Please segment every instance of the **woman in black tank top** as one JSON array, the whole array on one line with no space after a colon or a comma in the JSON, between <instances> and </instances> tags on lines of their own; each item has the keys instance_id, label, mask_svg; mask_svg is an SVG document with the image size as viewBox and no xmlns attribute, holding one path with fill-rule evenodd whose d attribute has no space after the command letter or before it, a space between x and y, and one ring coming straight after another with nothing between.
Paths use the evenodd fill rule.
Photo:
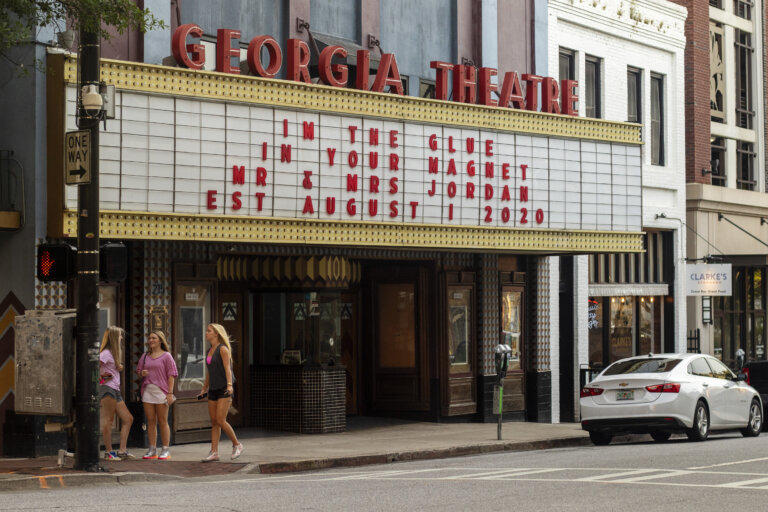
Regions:
<instances>
[{"instance_id":1,"label":"woman in black tank top","mask_svg":"<svg viewBox=\"0 0 768 512\"><path fill-rule=\"evenodd\" d=\"M209 324L206 330L205 337L210 345L206 358L206 375L205 382L198 399L208 396L208 408L212 426L211 450L206 458L202 459L202 462L219 461L218 446L222 429L233 444L232 460L237 459L242 453L244 447L238 440L232 427L227 421L227 414L232 402L234 377L232 369L231 348L226 330L220 324Z\"/></svg>"}]
</instances>

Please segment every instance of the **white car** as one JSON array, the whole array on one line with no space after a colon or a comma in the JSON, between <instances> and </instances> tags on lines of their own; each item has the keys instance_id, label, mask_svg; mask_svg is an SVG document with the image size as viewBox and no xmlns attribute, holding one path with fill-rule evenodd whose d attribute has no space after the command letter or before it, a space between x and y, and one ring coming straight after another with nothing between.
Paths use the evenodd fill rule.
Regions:
<instances>
[{"instance_id":1,"label":"white car","mask_svg":"<svg viewBox=\"0 0 768 512\"><path fill-rule=\"evenodd\" d=\"M580 391L581 427L588 431L592 442L597 445L608 445L614 435L625 433L649 433L655 441L664 442L675 432L686 433L690 440L703 441L714 430L740 430L745 437L758 437L762 427L763 408L759 392L739 379L720 361L711 356L696 354L649 354L623 359L610 365Z\"/></svg>"}]
</instances>

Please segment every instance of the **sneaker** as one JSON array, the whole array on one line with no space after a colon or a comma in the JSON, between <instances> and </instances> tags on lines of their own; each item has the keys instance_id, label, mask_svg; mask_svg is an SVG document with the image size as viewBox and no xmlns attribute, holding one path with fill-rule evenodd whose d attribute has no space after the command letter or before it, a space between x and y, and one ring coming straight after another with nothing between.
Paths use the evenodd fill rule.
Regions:
<instances>
[{"instance_id":1,"label":"sneaker","mask_svg":"<svg viewBox=\"0 0 768 512\"><path fill-rule=\"evenodd\" d=\"M108 451L110 452L105 452L105 459L108 460L114 460L118 461L122 460L120 456L114 451Z\"/></svg>"},{"instance_id":2,"label":"sneaker","mask_svg":"<svg viewBox=\"0 0 768 512\"><path fill-rule=\"evenodd\" d=\"M142 458L145 459L156 459L158 458L157 451L156 447L150 447L148 451Z\"/></svg>"},{"instance_id":3,"label":"sneaker","mask_svg":"<svg viewBox=\"0 0 768 512\"><path fill-rule=\"evenodd\" d=\"M122 461L123 460L132 460L136 459L136 456L126 450L127 451L121 451L117 453L118 457L120 457Z\"/></svg>"},{"instance_id":4,"label":"sneaker","mask_svg":"<svg viewBox=\"0 0 768 512\"><path fill-rule=\"evenodd\" d=\"M160 460L167 460L171 458L171 455L168 447L163 447L159 454L157 458Z\"/></svg>"},{"instance_id":5,"label":"sneaker","mask_svg":"<svg viewBox=\"0 0 768 512\"><path fill-rule=\"evenodd\" d=\"M208 456L201 460L201 462L207 462L218 461L219 459L218 453L213 451L210 451L208 455Z\"/></svg>"},{"instance_id":6,"label":"sneaker","mask_svg":"<svg viewBox=\"0 0 768 512\"><path fill-rule=\"evenodd\" d=\"M234 460L240 457L244 450L244 446L240 442L237 446L233 446L232 457L231 455L231 460Z\"/></svg>"}]
</instances>

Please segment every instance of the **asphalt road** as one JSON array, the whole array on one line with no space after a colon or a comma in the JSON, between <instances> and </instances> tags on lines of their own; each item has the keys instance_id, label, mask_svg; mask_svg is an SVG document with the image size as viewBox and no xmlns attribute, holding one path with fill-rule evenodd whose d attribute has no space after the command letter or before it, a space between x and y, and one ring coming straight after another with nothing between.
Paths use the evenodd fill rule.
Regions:
<instances>
[{"instance_id":1,"label":"asphalt road","mask_svg":"<svg viewBox=\"0 0 768 512\"><path fill-rule=\"evenodd\" d=\"M768 510L768 434L745 440L739 433L711 436L705 443L693 443L677 436L664 445L645 440L600 447L588 447L499 454L283 475L234 475L224 479L186 480L180 483L98 487L1 494L0 510L184 511L317 510L385 510L454 511L480 510L635 511Z\"/></svg>"}]
</instances>

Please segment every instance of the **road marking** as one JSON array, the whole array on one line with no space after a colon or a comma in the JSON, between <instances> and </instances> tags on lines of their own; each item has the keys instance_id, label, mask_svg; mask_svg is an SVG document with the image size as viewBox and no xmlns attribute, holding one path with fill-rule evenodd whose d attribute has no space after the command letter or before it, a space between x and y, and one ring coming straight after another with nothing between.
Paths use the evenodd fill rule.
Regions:
<instances>
[{"instance_id":1,"label":"road marking","mask_svg":"<svg viewBox=\"0 0 768 512\"><path fill-rule=\"evenodd\" d=\"M739 488L746 487L752 484L764 483L768 482L768 477L763 477L765 478L761 478L749 480L728 483L720 484L719 483L718 487Z\"/></svg>"},{"instance_id":2,"label":"road marking","mask_svg":"<svg viewBox=\"0 0 768 512\"><path fill-rule=\"evenodd\" d=\"M660 471L659 469L635 469L637 470L623 471L625 472L603 474L580 478L574 481L583 481L587 482L592 481L601 481L607 479L612 479L617 477L626 476L638 475L648 473ZM583 469L589 469L588 467Z\"/></svg>"},{"instance_id":3,"label":"road marking","mask_svg":"<svg viewBox=\"0 0 768 512\"><path fill-rule=\"evenodd\" d=\"M376 471L359 473L351 475L347 475L329 478L324 479L327 480L332 480L336 481L343 480L368 479L373 478L385 478L391 476L398 476L419 473L427 472L444 471L444 468L430 468L428 469L402 470Z\"/></svg>"},{"instance_id":4,"label":"road marking","mask_svg":"<svg viewBox=\"0 0 768 512\"><path fill-rule=\"evenodd\" d=\"M502 474L488 477L483 479L487 480L508 479L516 479L516 477L525 476L534 474L538 474L550 472L557 472L563 470L556 468L554 469L545 469L531 470L519 472L519 471L508 473L510 474Z\"/></svg>"},{"instance_id":5,"label":"road marking","mask_svg":"<svg viewBox=\"0 0 768 512\"><path fill-rule=\"evenodd\" d=\"M680 476L694 473L693 471L679 470L671 470L660 473L630 478L615 480L611 480L614 482L628 483L632 483L641 481L645 481L659 478Z\"/></svg>"},{"instance_id":6,"label":"road marking","mask_svg":"<svg viewBox=\"0 0 768 512\"><path fill-rule=\"evenodd\" d=\"M768 457L761 457L763 458L758 458L742 460L722 463L704 466L692 467L686 469L692 470L705 469L733 465L743 464L753 462L764 461L768 460Z\"/></svg>"},{"instance_id":7,"label":"road marking","mask_svg":"<svg viewBox=\"0 0 768 512\"><path fill-rule=\"evenodd\" d=\"M524 471L531 470L532 468L509 468L501 470L487 471L478 473L474 473L463 475L455 475L438 478L444 480L452 480L475 479L481 479L483 478L501 474L512 474Z\"/></svg>"}]
</instances>

